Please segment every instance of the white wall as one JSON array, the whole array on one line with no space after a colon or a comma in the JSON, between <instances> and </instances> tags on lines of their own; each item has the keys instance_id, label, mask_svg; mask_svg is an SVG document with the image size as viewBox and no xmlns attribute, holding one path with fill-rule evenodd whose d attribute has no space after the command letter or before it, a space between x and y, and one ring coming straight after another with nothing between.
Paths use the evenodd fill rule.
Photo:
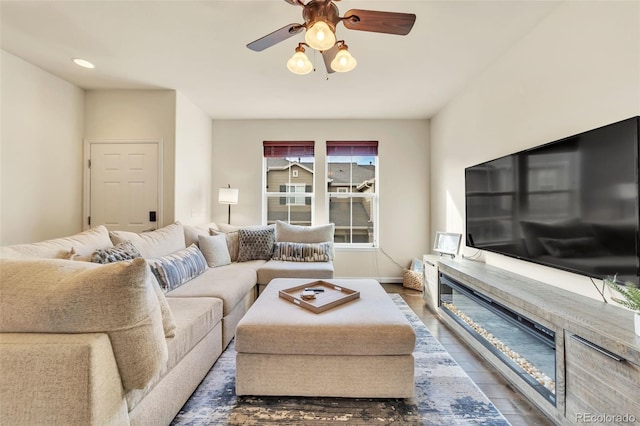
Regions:
<instances>
[{"instance_id":1,"label":"white wall","mask_svg":"<svg viewBox=\"0 0 640 426\"><path fill-rule=\"evenodd\" d=\"M177 92L176 101L175 171L175 219L180 221L184 224L200 224L208 222L211 215L211 199L212 194L211 177L212 147L212 121L210 117L179 92Z\"/></svg>"},{"instance_id":2,"label":"white wall","mask_svg":"<svg viewBox=\"0 0 640 426\"><path fill-rule=\"evenodd\" d=\"M0 60L1 93L0 172L0 245L31 242L73 234L82 230L82 166L84 91L3 50Z\"/></svg>"},{"instance_id":3,"label":"white wall","mask_svg":"<svg viewBox=\"0 0 640 426\"><path fill-rule=\"evenodd\" d=\"M172 90L87 90L85 98L85 112L84 135L86 139L103 140L126 140L159 139L163 141L163 207L162 222L158 225L165 225L175 221L174 207L175 193L175 146L176 124L176 92Z\"/></svg>"},{"instance_id":4,"label":"white wall","mask_svg":"<svg viewBox=\"0 0 640 426\"><path fill-rule=\"evenodd\" d=\"M214 191L228 184L239 189L239 204L231 207L231 223L238 225L260 224L262 220L262 142L266 140L315 140L316 168L315 186L317 194L314 210L316 224L328 223L328 213L325 193L326 159L325 141L330 140L379 140L380 247L404 268L413 257L420 257L429 250L429 125L427 120L214 120L212 180ZM386 279L393 277L397 280L402 274L401 269L380 250L338 250L335 263L336 277L369 277ZM227 222L227 207L217 203L217 196L213 196L212 221Z\"/></svg>"},{"instance_id":5,"label":"white wall","mask_svg":"<svg viewBox=\"0 0 640 426\"><path fill-rule=\"evenodd\" d=\"M431 231L464 232L464 168L484 161L591 129L640 114L640 2L563 2L530 33L431 120L432 213ZM485 262L595 298L600 298L588 278L485 252ZM466 255L474 254L475 250L466 248Z\"/></svg>"}]
</instances>

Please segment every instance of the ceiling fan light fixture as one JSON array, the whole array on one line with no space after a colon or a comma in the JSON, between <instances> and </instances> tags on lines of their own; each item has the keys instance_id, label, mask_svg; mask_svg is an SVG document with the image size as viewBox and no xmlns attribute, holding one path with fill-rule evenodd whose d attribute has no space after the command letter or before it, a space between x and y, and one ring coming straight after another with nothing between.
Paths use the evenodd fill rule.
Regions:
<instances>
[{"instance_id":1,"label":"ceiling fan light fixture","mask_svg":"<svg viewBox=\"0 0 640 426\"><path fill-rule=\"evenodd\" d=\"M291 72L298 75L304 75L309 73L313 70L313 65L305 54L305 50L302 46L298 46L294 54L287 62L287 67L289 70Z\"/></svg>"},{"instance_id":2,"label":"ceiling fan light fixture","mask_svg":"<svg viewBox=\"0 0 640 426\"><path fill-rule=\"evenodd\" d=\"M95 68L94 64L84 59L80 58L72 58L72 61L77 65L84 68L91 69Z\"/></svg>"},{"instance_id":3,"label":"ceiling fan light fixture","mask_svg":"<svg viewBox=\"0 0 640 426\"><path fill-rule=\"evenodd\" d=\"M347 45L343 44L340 47L338 52L334 58L331 63L331 67L334 71L339 72L347 72L352 70L356 67L357 63L356 59L349 53Z\"/></svg>"},{"instance_id":4,"label":"ceiling fan light fixture","mask_svg":"<svg viewBox=\"0 0 640 426\"><path fill-rule=\"evenodd\" d=\"M328 23L322 20L318 20L307 28L305 35L305 42L312 48L320 51L324 51L329 49L335 45L336 39L334 31L328 24Z\"/></svg>"}]
</instances>

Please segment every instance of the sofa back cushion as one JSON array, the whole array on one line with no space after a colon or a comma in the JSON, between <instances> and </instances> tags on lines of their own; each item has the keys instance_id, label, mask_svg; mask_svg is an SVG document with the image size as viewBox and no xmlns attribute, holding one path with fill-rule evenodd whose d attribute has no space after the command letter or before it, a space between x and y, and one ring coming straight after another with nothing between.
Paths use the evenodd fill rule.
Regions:
<instances>
[{"instance_id":1,"label":"sofa back cushion","mask_svg":"<svg viewBox=\"0 0 640 426\"><path fill-rule=\"evenodd\" d=\"M324 225L310 226L306 226L292 225L282 221L276 221L276 241L279 242L315 243L326 242L333 242L334 238L335 224L332 223Z\"/></svg>"},{"instance_id":2,"label":"sofa back cushion","mask_svg":"<svg viewBox=\"0 0 640 426\"><path fill-rule=\"evenodd\" d=\"M334 249L333 245L335 229L335 224L333 223L323 225L307 226L292 225L282 221L276 221L276 242L316 243L330 242L330 259L333 260L334 256Z\"/></svg>"},{"instance_id":3,"label":"sofa back cushion","mask_svg":"<svg viewBox=\"0 0 640 426\"><path fill-rule=\"evenodd\" d=\"M106 333L109 337L125 390L142 389L160 372L169 357L158 300L153 287L153 277L145 261L138 259L102 265L93 263L53 259L1 259L0 267L0 332L13 333Z\"/></svg>"},{"instance_id":4,"label":"sofa back cushion","mask_svg":"<svg viewBox=\"0 0 640 426\"><path fill-rule=\"evenodd\" d=\"M107 228L103 224L72 236L54 239L28 244L23 244L1 247L0 250L0 258L46 258L57 259L67 258L72 248L78 256L90 258L93 252L99 249L104 249L113 247Z\"/></svg>"},{"instance_id":5,"label":"sofa back cushion","mask_svg":"<svg viewBox=\"0 0 640 426\"><path fill-rule=\"evenodd\" d=\"M155 258L164 256L186 248L184 230L182 223L177 222L159 229L148 232L138 233L123 231L110 231L109 235L113 244L117 244L128 240L135 246L144 258Z\"/></svg>"},{"instance_id":6,"label":"sofa back cushion","mask_svg":"<svg viewBox=\"0 0 640 426\"><path fill-rule=\"evenodd\" d=\"M213 222L202 225L189 225L185 224L183 225L185 237L185 242L186 248L192 244L199 244L199 235L210 235L210 228L217 229L217 224Z\"/></svg>"}]
</instances>

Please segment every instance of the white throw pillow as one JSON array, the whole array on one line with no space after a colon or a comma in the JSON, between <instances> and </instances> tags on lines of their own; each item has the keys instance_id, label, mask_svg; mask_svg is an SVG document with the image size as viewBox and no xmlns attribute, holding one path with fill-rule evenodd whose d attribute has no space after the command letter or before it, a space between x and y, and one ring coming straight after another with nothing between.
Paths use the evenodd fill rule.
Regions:
<instances>
[{"instance_id":1,"label":"white throw pillow","mask_svg":"<svg viewBox=\"0 0 640 426\"><path fill-rule=\"evenodd\" d=\"M208 266L213 268L231 264L231 259L227 243L226 235L221 234L216 236L199 235L198 240L199 246L207 262Z\"/></svg>"}]
</instances>

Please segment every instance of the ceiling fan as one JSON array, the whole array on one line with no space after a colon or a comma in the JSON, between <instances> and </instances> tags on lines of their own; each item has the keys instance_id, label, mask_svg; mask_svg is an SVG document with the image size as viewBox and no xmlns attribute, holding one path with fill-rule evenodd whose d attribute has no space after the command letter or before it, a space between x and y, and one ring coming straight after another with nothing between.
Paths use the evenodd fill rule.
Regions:
<instances>
[{"instance_id":1,"label":"ceiling fan","mask_svg":"<svg viewBox=\"0 0 640 426\"><path fill-rule=\"evenodd\" d=\"M304 24L293 23L285 26L248 44L248 48L254 51L261 51L306 30L304 43L299 43L295 50L295 54L287 62L288 69L295 74L307 74L313 69L313 65L304 53L304 46L310 47L322 53L326 68L328 73L336 72L346 72L355 68L357 62L350 54L344 40L336 40L336 25L341 22L347 29L401 35L406 35L411 31L416 18L415 14L353 9L347 11L343 17L339 17L339 12L335 2L340 0L311 0L306 3L302 0L285 0L288 4L303 6Z\"/></svg>"}]
</instances>

